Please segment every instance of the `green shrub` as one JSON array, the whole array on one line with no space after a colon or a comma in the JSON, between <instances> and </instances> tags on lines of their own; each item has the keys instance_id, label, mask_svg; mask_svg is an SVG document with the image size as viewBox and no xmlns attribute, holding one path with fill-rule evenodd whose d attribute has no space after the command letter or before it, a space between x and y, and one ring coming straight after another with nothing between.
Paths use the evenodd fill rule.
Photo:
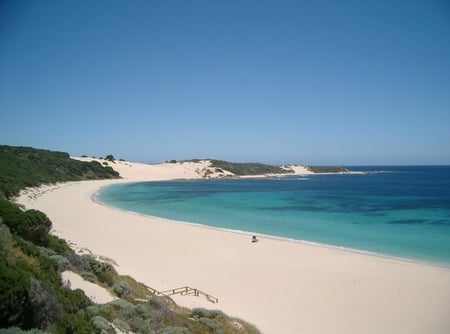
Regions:
<instances>
[{"instance_id":1,"label":"green shrub","mask_svg":"<svg viewBox=\"0 0 450 334\"><path fill-rule=\"evenodd\" d=\"M49 258L57 263L58 269L61 272L70 269L70 262L64 257L60 255L53 255L49 256Z\"/></svg>"},{"instance_id":2,"label":"green shrub","mask_svg":"<svg viewBox=\"0 0 450 334\"><path fill-rule=\"evenodd\" d=\"M115 160L114 156L110 154L111 155L107 155L105 158L105 160L107 160L112 162L116 161Z\"/></svg>"},{"instance_id":3,"label":"green shrub","mask_svg":"<svg viewBox=\"0 0 450 334\"><path fill-rule=\"evenodd\" d=\"M152 296L152 297L149 301L149 305L154 308L158 310L170 308L169 307L167 303L164 298L157 296Z\"/></svg>"},{"instance_id":4,"label":"green shrub","mask_svg":"<svg viewBox=\"0 0 450 334\"><path fill-rule=\"evenodd\" d=\"M52 250L58 254L64 256L66 253L71 251L70 247L65 240L61 239L56 236L52 235L48 235L48 242L46 246L47 248Z\"/></svg>"},{"instance_id":5,"label":"green shrub","mask_svg":"<svg viewBox=\"0 0 450 334\"><path fill-rule=\"evenodd\" d=\"M80 256L80 259L85 270L93 273L96 275L103 272L108 269L111 265L109 263L97 261L92 255L84 254Z\"/></svg>"},{"instance_id":6,"label":"green shrub","mask_svg":"<svg viewBox=\"0 0 450 334\"><path fill-rule=\"evenodd\" d=\"M136 333L148 334L152 334L156 333L154 327L153 321L149 318L139 317L140 316L136 316L129 319L128 318L128 322L130 326L132 331Z\"/></svg>"},{"instance_id":7,"label":"green shrub","mask_svg":"<svg viewBox=\"0 0 450 334\"><path fill-rule=\"evenodd\" d=\"M113 279L115 282L120 281L125 282L128 284L129 288L129 294L125 296L124 297L128 299L149 299L150 293L146 286L141 283L138 282L131 277L126 275L119 275Z\"/></svg>"},{"instance_id":8,"label":"green shrub","mask_svg":"<svg viewBox=\"0 0 450 334\"><path fill-rule=\"evenodd\" d=\"M28 304L28 292L30 275L26 269L26 265L21 264L11 267L10 265L2 254L0 254L0 323L4 326L24 326L28 324L27 318ZM31 323L28 327L29 328L33 327Z\"/></svg>"},{"instance_id":9,"label":"green shrub","mask_svg":"<svg viewBox=\"0 0 450 334\"><path fill-rule=\"evenodd\" d=\"M169 326L164 328L158 333L161 334L189 334L193 333L187 328L183 327L175 327Z\"/></svg>"},{"instance_id":10,"label":"green shrub","mask_svg":"<svg viewBox=\"0 0 450 334\"><path fill-rule=\"evenodd\" d=\"M342 173L349 172L349 170L345 168L338 166L307 166L307 169L312 172L315 173Z\"/></svg>"},{"instance_id":11,"label":"green shrub","mask_svg":"<svg viewBox=\"0 0 450 334\"><path fill-rule=\"evenodd\" d=\"M259 163L235 163L219 160L211 160L211 166L217 169L226 170L231 172L236 175L240 176L245 175L252 175L275 174L283 174L292 173L292 170L288 170L284 169L279 166L268 165Z\"/></svg>"},{"instance_id":12,"label":"green shrub","mask_svg":"<svg viewBox=\"0 0 450 334\"><path fill-rule=\"evenodd\" d=\"M136 305L135 306L134 311L136 315L141 316L146 316L150 313L149 304L140 303Z\"/></svg>"},{"instance_id":13,"label":"green shrub","mask_svg":"<svg viewBox=\"0 0 450 334\"><path fill-rule=\"evenodd\" d=\"M138 333L147 334L145 333L151 334L155 333L155 328L154 323L152 317L152 310L149 304L140 303L136 305L130 305L129 303L118 300L117 299L116 303L121 305L120 309L116 307L117 311L116 317L127 323L130 327L133 332ZM110 304L114 304L112 301Z\"/></svg>"},{"instance_id":14,"label":"green shrub","mask_svg":"<svg viewBox=\"0 0 450 334\"><path fill-rule=\"evenodd\" d=\"M127 301L122 299L116 299L112 301L108 303L108 304L112 306L116 309L124 311L122 310L125 310L128 314L129 312L130 314L134 307L134 305Z\"/></svg>"},{"instance_id":15,"label":"green shrub","mask_svg":"<svg viewBox=\"0 0 450 334\"><path fill-rule=\"evenodd\" d=\"M63 313L63 309L56 297L52 287L49 285L41 283L39 280L31 279L30 282L29 294L30 312L30 319L35 327L49 329L54 322L55 324Z\"/></svg>"},{"instance_id":16,"label":"green shrub","mask_svg":"<svg viewBox=\"0 0 450 334\"><path fill-rule=\"evenodd\" d=\"M9 258L14 258L16 253L17 253L13 239L9 229L7 226L0 222L0 253L3 253L3 255Z\"/></svg>"},{"instance_id":17,"label":"green shrub","mask_svg":"<svg viewBox=\"0 0 450 334\"><path fill-rule=\"evenodd\" d=\"M92 303L82 290L78 289L73 290L69 289L63 289L60 295L60 299L64 308L66 312L75 313L79 311L84 309L92 304Z\"/></svg>"},{"instance_id":18,"label":"green shrub","mask_svg":"<svg viewBox=\"0 0 450 334\"><path fill-rule=\"evenodd\" d=\"M23 217L23 223L19 230L19 235L26 240L30 241L37 245L46 245L48 240L48 235L51 229L52 225L50 220L45 213L33 209L31 209L24 212Z\"/></svg>"},{"instance_id":19,"label":"green shrub","mask_svg":"<svg viewBox=\"0 0 450 334\"><path fill-rule=\"evenodd\" d=\"M48 234L51 228L52 224L48 217L44 213L37 210L30 209L32 210L23 211L16 205L4 199L0 199L0 216L4 224L8 226L11 232L22 237L24 239L32 242L38 245L46 245L48 240Z\"/></svg>"},{"instance_id":20,"label":"green shrub","mask_svg":"<svg viewBox=\"0 0 450 334\"><path fill-rule=\"evenodd\" d=\"M103 283L109 286L112 286L114 283L114 279L117 275L117 273L111 265L107 270L98 274L97 273L97 277L101 283Z\"/></svg>"},{"instance_id":21,"label":"green shrub","mask_svg":"<svg viewBox=\"0 0 450 334\"><path fill-rule=\"evenodd\" d=\"M123 298L126 298L132 291L132 290L128 283L124 281L119 281L113 284L113 290L119 297Z\"/></svg>"},{"instance_id":22,"label":"green shrub","mask_svg":"<svg viewBox=\"0 0 450 334\"><path fill-rule=\"evenodd\" d=\"M213 320L208 318L200 318L199 321L201 323L208 327L210 332L218 334L224 334L222 327L220 324Z\"/></svg>"},{"instance_id":23,"label":"green shrub","mask_svg":"<svg viewBox=\"0 0 450 334\"><path fill-rule=\"evenodd\" d=\"M84 312L77 312L76 314L72 314L68 313L64 314L59 320L55 332L57 334L76 334L87 333L85 334L93 333L95 330L93 324Z\"/></svg>"},{"instance_id":24,"label":"green shrub","mask_svg":"<svg viewBox=\"0 0 450 334\"><path fill-rule=\"evenodd\" d=\"M0 233L0 323L4 326L19 326L23 328L29 328L36 327L43 328L50 326L50 322L54 321L62 311L58 297L56 293L61 283L59 278L53 267L53 261L41 255L41 252L39 248L19 238L6 233L5 229L1 228Z\"/></svg>"},{"instance_id":25,"label":"green shrub","mask_svg":"<svg viewBox=\"0 0 450 334\"><path fill-rule=\"evenodd\" d=\"M85 313L86 311L87 316L91 318L100 314L100 311L98 307L94 305L92 305L85 308Z\"/></svg>"},{"instance_id":26,"label":"green shrub","mask_svg":"<svg viewBox=\"0 0 450 334\"><path fill-rule=\"evenodd\" d=\"M115 330L114 329L106 319L100 316L94 316L91 320L95 329L96 329L96 332L100 334L114 334L115 332Z\"/></svg>"},{"instance_id":27,"label":"green shrub","mask_svg":"<svg viewBox=\"0 0 450 334\"><path fill-rule=\"evenodd\" d=\"M0 328L0 334L46 334L46 333L40 330L36 329L24 330L20 328L16 327L13 327L9 328Z\"/></svg>"},{"instance_id":28,"label":"green shrub","mask_svg":"<svg viewBox=\"0 0 450 334\"><path fill-rule=\"evenodd\" d=\"M212 319L219 318L226 318L226 316L222 311L218 310L210 310L202 308L194 308L191 313L191 316L195 318L208 318Z\"/></svg>"},{"instance_id":29,"label":"green shrub","mask_svg":"<svg viewBox=\"0 0 450 334\"><path fill-rule=\"evenodd\" d=\"M97 276L94 274L90 272L81 272L80 274L83 279L88 281L92 283L96 283L97 279Z\"/></svg>"},{"instance_id":30,"label":"green shrub","mask_svg":"<svg viewBox=\"0 0 450 334\"><path fill-rule=\"evenodd\" d=\"M101 304L96 306L98 309L98 315L108 319L113 319L116 315L117 312L116 311L113 306L112 306L109 304Z\"/></svg>"},{"instance_id":31,"label":"green shrub","mask_svg":"<svg viewBox=\"0 0 450 334\"><path fill-rule=\"evenodd\" d=\"M131 331L131 327L130 326L126 321L119 319L115 319L113 322L114 326L118 328L121 331L127 333Z\"/></svg>"},{"instance_id":32,"label":"green shrub","mask_svg":"<svg viewBox=\"0 0 450 334\"><path fill-rule=\"evenodd\" d=\"M96 260L93 256L86 254L80 256L81 266L85 271L93 273L101 283L105 283L106 285L111 286L114 284L114 279L117 275L117 273L111 264L104 262ZM84 277L85 273L82 273L83 277Z\"/></svg>"}]
</instances>

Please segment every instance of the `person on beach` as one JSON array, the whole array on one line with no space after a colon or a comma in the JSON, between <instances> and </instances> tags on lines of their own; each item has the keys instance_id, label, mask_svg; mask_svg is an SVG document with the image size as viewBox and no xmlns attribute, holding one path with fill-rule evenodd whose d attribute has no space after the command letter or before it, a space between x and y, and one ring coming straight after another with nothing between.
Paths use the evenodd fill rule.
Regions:
<instances>
[{"instance_id":1,"label":"person on beach","mask_svg":"<svg viewBox=\"0 0 450 334\"><path fill-rule=\"evenodd\" d=\"M254 234L252 237L252 243L258 242L258 240Z\"/></svg>"}]
</instances>

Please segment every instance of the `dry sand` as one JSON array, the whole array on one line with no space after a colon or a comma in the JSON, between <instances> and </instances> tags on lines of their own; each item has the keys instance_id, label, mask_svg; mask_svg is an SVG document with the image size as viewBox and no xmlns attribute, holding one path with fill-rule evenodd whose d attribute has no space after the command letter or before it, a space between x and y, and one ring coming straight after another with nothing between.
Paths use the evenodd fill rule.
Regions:
<instances>
[{"instance_id":1,"label":"dry sand","mask_svg":"<svg viewBox=\"0 0 450 334\"><path fill-rule=\"evenodd\" d=\"M64 271L61 276L64 283L68 285L71 289L82 289L90 300L95 303L101 304L110 302L118 298L112 295L109 291L104 288L99 286L84 279L79 275L71 271Z\"/></svg>"},{"instance_id":2,"label":"dry sand","mask_svg":"<svg viewBox=\"0 0 450 334\"><path fill-rule=\"evenodd\" d=\"M219 304L212 304L204 299L188 296L178 296L173 299L182 306L220 309L232 316L240 317L254 324L265 334L292 333L450 333L450 269L350 252L337 249L264 238L252 244L249 236L132 214L103 206L92 201L92 196L100 187L119 182L201 177L201 170L207 167L207 162L152 165L118 162L111 164L126 180L77 182L43 188L26 193L17 200L29 208L36 208L45 212L52 219L55 234L81 247L89 248L93 253L114 259L119 273L129 275L160 291L185 286L197 288L219 298ZM297 172L308 172L300 167Z\"/></svg>"}]
</instances>

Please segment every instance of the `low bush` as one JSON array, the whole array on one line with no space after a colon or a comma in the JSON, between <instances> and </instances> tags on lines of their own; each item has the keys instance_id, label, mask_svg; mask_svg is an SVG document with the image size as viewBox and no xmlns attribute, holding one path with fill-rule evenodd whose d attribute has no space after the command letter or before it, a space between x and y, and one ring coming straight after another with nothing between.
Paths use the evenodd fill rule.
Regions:
<instances>
[{"instance_id":1,"label":"low bush","mask_svg":"<svg viewBox=\"0 0 450 334\"><path fill-rule=\"evenodd\" d=\"M191 313L191 316L195 318L208 318L212 319L219 318L225 318L226 316L222 311L218 310L210 310L202 308L194 308Z\"/></svg>"},{"instance_id":2,"label":"low bush","mask_svg":"<svg viewBox=\"0 0 450 334\"><path fill-rule=\"evenodd\" d=\"M57 322L57 321L63 313L63 307L55 295L53 288L49 285L32 278L30 281L30 287L28 291L29 312L28 319L35 327L49 329L51 325Z\"/></svg>"},{"instance_id":3,"label":"low bush","mask_svg":"<svg viewBox=\"0 0 450 334\"><path fill-rule=\"evenodd\" d=\"M95 316L100 315L100 311L98 307L94 305L92 305L85 308L85 313L86 311L87 316L91 318Z\"/></svg>"},{"instance_id":4,"label":"low bush","mask_svg":"<svg viewBox=\"0 0 450 334\"><path fill-rule=\"evenodd\" d=\"M220 324L213 320L208 318L200 318L199 321L201 323L208 327L209 331L216 334L224 334L224 333Z\"/></svg>"},{"instance_id":5,"label":"low bush","mask_svg":"<svg viewBox=\"0 0 450 334\"><path fill-rule=\"evenodd\" d=\"M114 307L114 308L123 312L124 310L127 314L131 314L131 313L134 307L134 305L127 301L122 299L116 299L108 303L110 305Z\"/></svg>"},{"instance_id":6,"label":"low bush","mask_svg":"<svg viewBox=\"0 0 450 334\"><path fill-rule=\"evenodd\" d=\"M156 333L154 324L152 320L152 319L140 316L136 316L129 319L128 322L132 331L135 333L149 334L153 334Z\"/></svg>"},{"instance_id":7,"label":"low bush","mask_svg":"<svg viewBox=\"0 0 450 334\"><path fill-rule=\"evenodd\" d=\"M132 291L131 287L130 286L127 282L123 281L119 281L113 284L113 291L121 298L126 298Z\"/></svg>"},{"instance_id":8,"label":"low bush","mask_svg":"<svg viewBox=\"0 0 450 334\"><path fill-rule=\"evenodd\" d=\"M107 270L111 266L109 263L97 261L92 255L85 254L80 256L81 261L83 266L85 270L93 273L96 275L101 273Z\"/></svg>"},{"instance_id":9,"label":"low bush","mask_svg":"<svg viewBox=\"0 0 450 334\"><path fill-rule=\"evenodd\" d=\"M12 233L18 235L24 239L32 242L37 245L46 245L48 241L48 234L52 225L50 220L44 213L37 210L30 209L32 210L23 211L16 205L4 199L0 199L0 216L4 224L7 225Z\"/></svg>"},{"instance_id":10,"label":"low bush","mask_svg":"<svg viewBox=\"0 0 450 334\"><path fill-rule=\"evenodd\" d=\"M104 271L98 274L97 275L98 280L102 283L106 284L108 286L112 286L114 283L114 279L117 275L117 273L113 267L111 266Z\"/></svg>"},{"instance_id":11,"label":"low bush","mask_svg":"<svg viewBox=\"0 0 450 334\"><path fill-rule=\"evenodd\" d=\"M193 333L187 328L183 327L173 327L169 326L162 329L159 333L160 334L189 334Z\"/></svg>"},{"instance_id":12,"label":"low bush","mask_svg":"<svg viewBox=\"0 0 450 334\"><path fill-rule=\"evenodd\" d=\"M58 267L58 271L61 272L66 271L64 270L69 270L71 266L69 261L64 257L60 255L50 255L49 258L54 261L55 261Z\"/></svg>"},{"instance_id":13,"label":"low bush","mask_svg":"<svg viewBox=\"0 0 450 334\"><path fill-rule=\"evenodd\" d=\"M115 161L115 159L113 155L110 154L106 156L105 159L106 160L113 162Z\"/></svg>"},{"instance_id":14,"label":"low bush","mask_svg":"<svg viewBox=\"0 0 450 334\"><path fill-rule=\"evenodd\" d=\"M0 328L0 334L46 334L46 333L40 330L36 329L24 330L20 328L16 327L13 327L9 328Z\"/></svg>"},{"instance_id":15,"label":"low bush","mask_svg":"<svg viewBox=\"0 0 450 334\"><path fill-rule=\"evenodd\" d=\"M169 306L165 300L164 298L157 296L153 296L149 301L149 305L155 309L160 310L169 308Z\"/></svg>"},{"instance_id":16,"label":"low bush","mask_svg":"<svg viewBox=\"0 0 450 334\"><path fill-rule=\"evenodd\" d=\"M97 281L97 276L91 272L81 272L80 274L83 279L92 283L96 283Z\"/></svg>"},{"instance_id":17,"label":"low bush","mask_svg":"<svg viewBox=\"0 0 450 334\"><path fill-rule=\"evenodd\" d=\"M94 316L91 320L95 329L96 329L96 332L100 334L115 334L116 331L114 329L106 319L100 316Z\"/></svg>"},{"instance_id":18,"label":"low bush","mask_svg":"<svg viewBox=\"0 0 450 334\"><path fill-rule=\"evenodd\" d=\"M269 165L265 164L257 163L234 163L221 160L211 160L211 167L215 167L217 169L226 170L234 174L239 176L248 175L253 175L276 174L283 174L292 173L292 170L287 170L278 166Z\"/></svg>"},{"instance_id":19,"label":"low bush","mask_svg":"<svg viewBox=\"0 0 450 334\"><path fill-rule=\"evenodd\" d=\"M344 173L349 172L349 170L343 167L337 166L307 166L307 169L312 172L317 173Z\"/></svg>"},{"instance_id":20,"label":"low bush","mask_svg":"<svg viewBox=\"0 0 450 334\"><path fill-rule=\"evenodd\" d=\"M57 334L66 334L89 333L94 333L95 329L93 324L88 317L85 312L78 312L74 314L65 313L60 319L57 325L55 332Z\"/></svg>"},{"instance_id":21,"label":"low bush","mask_svg":"<svg viewBox=\"0 0 450 334\"><path fill-rule=\"evenodd\" d=\"M84 309L93 304L90 300L84 293L82 290L78 289L72 290L67 288L62 290L60 297L59 297L66 312L75 313L79 311Z\"/></svg>"},{"instance_id":22,"label":"low bush","mask_svg":"<svg viewBox=\"0 0 450 334\"><path fill-rule=\"evenodd\" d=\"M132 330L129 324L126 322L120 319L116 319L113 321L113 325L119 329L122 332L128 333L128 332L132 331Z\"/></svg>"},{"instance_id":23,"label":"low bush","mask_svg":"<svg viewBox=\"0 0 450 334\"><path fill-rule=\"evenodd\" d=\"M65 257L66 253L71 252L71 248L70 247L65 240L61 239L56 236L52 235L48 235L48 242L46 246L47 248L52 250L56 253Z\"/></svg>"},{"instance_id":24,"label":"low bush","mask_svg":"<svg viewBox=\"0 0 450 334\"><path fill-rule=\"evenodd\" d=\"M105 284L108 286L112 286L114 283L114 278L117 277L117 273L111 264L104 262L96 260L93 256L85 254L80 256L81 264L82 268L87 272L93 273L100 282ZM84 273L83 276L84 278Z\"/></svg>"}]
</instances>

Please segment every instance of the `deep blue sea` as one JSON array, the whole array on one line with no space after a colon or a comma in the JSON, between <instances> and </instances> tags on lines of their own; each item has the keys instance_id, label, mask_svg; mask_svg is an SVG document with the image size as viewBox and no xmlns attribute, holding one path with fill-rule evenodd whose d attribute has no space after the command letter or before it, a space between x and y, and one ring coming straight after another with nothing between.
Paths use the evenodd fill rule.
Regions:
<instances>
[{"instance_id":1,"label":"deep blue sea","mask_svg":"<svg viewBox=\"0 0 450 334\"><path fill-rule=\"evenodd\" d=\"M230 179L150 182L113 185L103 189L95 196L99 202L128 211L185 222L205 225L224 229L248 232L359 250L384 255L434 263L449 266L450 262L450 166L411 166L405 167L378 166L374 167L347 167L351 170L366 172L361 174L290 176L262 179Z\"/></svg>"}]
</instances>

